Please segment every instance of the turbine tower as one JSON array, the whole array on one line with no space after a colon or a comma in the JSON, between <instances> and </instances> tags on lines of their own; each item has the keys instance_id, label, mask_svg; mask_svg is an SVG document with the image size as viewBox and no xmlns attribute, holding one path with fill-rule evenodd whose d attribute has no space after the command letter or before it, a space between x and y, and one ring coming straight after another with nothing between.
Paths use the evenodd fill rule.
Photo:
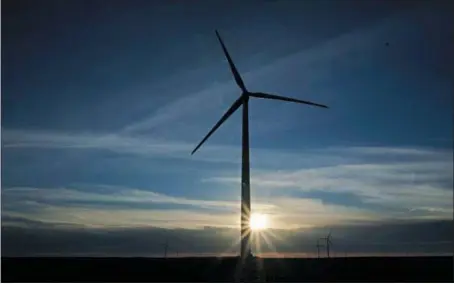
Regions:
<instances>
[{"instance_id":1,"label":"turbine tower","mask_svg":"<svg viewBox=\"0 0 454 284\"><path fill-rule=\"evenodd\" d=\"M164 258L167 258L168 249L168 245L169 241L168 243L168 238L167 236L164 244Z\"/></svg>"},{"instance_id":2,"label":"turbine tower","mask_svg":"<svg viewBox=\"0 0 454 284\"><path fill-rule=\"evenodd\" d=\"M317 239L317 245L316 243L317 251L318 258L320 258L320 248L324 246L319 243L320 239Z\"/></svg>"},{"instance_id":3,"label":"turbine tower","mask_svg":"<svg viewBox=\"0 0 454 284\"><path fill-rule=\"evenodd\" d=\"M325 240L326 244L327 257L329 258L330 256L330 245L332 245L331 236L331 230L328 235L325 237L319 239L321 239Z\"/></svg>"},{"instance_id":4,"label":"turbine tower","mask_svg":"<svg viewBox=\"0 0 454 284\"><path fill-rule=\"evenodd\" d=\"M327 106L306 101L259 92L249 92L246 87L225 46L217 30L215 31L216 35L221 46L224 54L227 59L230 68L236 83L240 89L242 93L239 97L224 114L221 118L195 148L192 152L191 155L195 153L210 136L241 106L243 107L242 122L242 164L241 187L241 258L245 259L252 256L250 245L250 234L249 223L251 211L250 190L250 175L249 152L249 136L248 113L249 98L256 98L269 99L306 104L319 107L327 108Z\"/></svg>"}]
</instances>

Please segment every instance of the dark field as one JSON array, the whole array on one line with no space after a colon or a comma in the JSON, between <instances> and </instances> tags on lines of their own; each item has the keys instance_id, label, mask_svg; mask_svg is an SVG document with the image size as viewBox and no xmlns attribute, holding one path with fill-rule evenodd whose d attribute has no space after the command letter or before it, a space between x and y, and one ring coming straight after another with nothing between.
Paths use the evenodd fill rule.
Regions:
<instances>
[{"instance_id":1,"label":"dark field","mask_svg":"<svg viewBox=\"0 0 454 284\"><path fill-rule=\"evenodd\" d=\"M453 257L379 257L357 258L305 259L273 259L269 258L258 259L248 268L238 269L239 258L177 258L173 259L131 258L2 258L1 277L1 282L196 282L232 282L244 280L254 282L266 281L271 282L453 282ZM261 262L263 269L256 269Z\"/></svg>"}]
</instances>

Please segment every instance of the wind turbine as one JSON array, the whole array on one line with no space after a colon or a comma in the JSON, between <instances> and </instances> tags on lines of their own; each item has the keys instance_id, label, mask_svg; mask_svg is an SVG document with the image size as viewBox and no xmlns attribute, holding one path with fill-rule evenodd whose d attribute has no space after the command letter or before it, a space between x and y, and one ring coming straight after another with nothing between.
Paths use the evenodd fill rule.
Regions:
<instances>
[{"instance_id":1,"label":"wind turbine","mask_svg":"<svg viewBox=\"0 0 454 284\"><path fill-rule=\"evenodd\" d=\"M327 256L329 259L330 255L330 245L332 245L331 236L331 230L328 235L325 237L319 239L322 239L326 241L326 244Z\"/></svg>"},{"instance_id":2,"label":"wind turbine","mask_svg":"<svg viewBox=\"0 0 454 284\"><path fill-rule=\"evenodd\" d=\"M191 155L195 153L210 136L237 110L241 106L243 106L242 123L242 160L241 191L241 258L244 259L252 256L250 245L250 237L251 233L249 227L249 223L251 211L250 192L250 175L249 152L249 136L248 113L248 105L250 97L255 98L278 100L306 104L319 107L327 108L327 106L307 101L270 94L259 92L252 92L248 91L223 42L217 30L215 31L216 35L222 48L236 83L240 89L242 93L238 99L234 102L221 118L195 148L192 152Z\"/></svg>"},{"instance_id":3,"label":"wind turbine","mask_svg":"<svg viewBox=\"0 0 454 284\"><path fill-rule=\"evenodd\" d=\"M320 257L320 248L324 246L322 244L321 246L319 242L320 240L321 239L317 239L317 243L316 248L317 246L317 254L319 259Z\"/></svg>"},{"instance_id":4,"label":"wind turbine","mask_svg":"<svg viewBox=\"0 0 454 284\"><path fill-rule=\"evenodd\" d=\"M168 246L169 241L168 243L168 238L166 235L166 239L164 245L164 258L168 259L167 258Z\"/></svg>"}]
</instances>

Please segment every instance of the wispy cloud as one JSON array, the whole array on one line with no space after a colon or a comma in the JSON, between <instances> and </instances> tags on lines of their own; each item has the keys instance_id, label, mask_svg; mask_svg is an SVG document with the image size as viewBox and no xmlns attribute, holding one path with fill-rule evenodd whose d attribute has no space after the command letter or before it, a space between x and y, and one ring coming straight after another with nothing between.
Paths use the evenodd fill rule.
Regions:
<instances>
[{"instance_id":1,"label":"wispy cloud","mask_svg":"<svg viewBox=\"0 0 454 284\"><path fill-rule=\"evenodd\" d=\"M327 194L334 193L354 194L365 204L375 204L383 206L389 210L399 210L401 217L410 218L440 217L451 218L453 210L452 171L452 150L436 151L412 149L382 148L359 148L346 149L346 152L356 152L355 156L362 156L363 161L359 161L355 163L347 163L315 168L304 168L278 171L260 170L253 172L251 182L255 188L279 190L279 194L284 195L286 190L296 190L303 193L320 192ZM206 179L206 181L235 184L239 183L239 177L226 175ZM368 154L375 154L379 153L381 160L371 160ZM392 155L392 159L383 159L383 154Z\"/></svg>"},{"instance_id":2,"label":"wispy cloud","mask_svg":"<svg viewBox=\"0 0 454 284\"><path fill-rule=\"evenodd\" d=\"M68 188L44 188L12 187L3 189L4 198L9 201L17 200L26 201L24 200L44 202L54 201L65 202L63 201L83 202L102 202L108 205L110 203L114 204L119 202L137 204L154 204L159 203L163 204L190 205L201 208L212 209L221 209L229 211L240 208L239 203L231 201L204 200L200 199L191 199L183 197L176 197L151 191L117 186L95 185L87 185ZM260 209L272 208L272 205L262 204L255 204Z\"/></svg>"},{"instance_id":3,"label":"wispy cloud","mask_svg":"<svg viewBox=\"0 0 454 284\"><path fill-rule=\"evenodd\" d=\"M233 210L238 207L235 203L227 201L197 200L170 196L163 194L148 191L110 186L92 186L81 190L66 188L9 188L3 189L4 212L5 216L26 218L40 222L61 223L81 226L108 227L128 227L145 226L168 227L197 227L218 224L225 224L229 226L236 226ZM169 209L155 209L155 204L168 204L175 206ZM181 205L191 205L196 209L180 209ZM211 209L210 213L197 210L197 208ZM145 210L142 205L148 205Z\"/></svg>"},{"instance_id":4,"label":"wispy cloud","mask_svg":"<svg viewBox=\"0 0 454 284\"><path fill-rule=\"evenodd\" d=\"M133 137L124 135L105 133L72 133L45 131L3 130L2 143L3 148L38 148L88 149L107 150L118 153L148 156L188 157L193 145L185 142L158 140L158 139ZM203 158L200 154L197 158Z\"/></svg>"},{"instance_id":5,"label":"wispy cloud","mask_svg":"<svg viewBox=\"0 0 454 284\"><path fill-rule=\"evenodd\" d=\"M313 86L332 76L332 62L336 59L336 64L347 63L350 68L361 62L375 50L374 46L392 33L398 35L404 31L405 23L408 17L412 18L416 15L415 11L407 11L404 18L401 14L394 15L357 30L350 31L319 43L307 49L278 58L270 58L261 65L242 73L247 85L253 88L267 87L270 92L281 90L278 85L287 85L289 71L294 74L298 74L298 85L307 86L298 90L308 94L314 93ZM164 132L171 127L175 131L179 121L185 121L186 128L188 120L200 119L215 110L219 112L225 111L240 93L233 80L212 83L200 91L188 94L184 94L163 106L158 108L149 116L141 120L133 122L121 129L120 133L148 132L154 134ZM169 85L180 86L181 76L165 82ZM203 72L208 73L212 72L211 68L199 69L201 78ZM178 127L178 131L184 131L185 127ZM225 61L225 72L228 72L228 67ZM262 116L265 120L267 116L263 112ZM311 96L304 99L317 99ZM176 88L173 93L181 92ZM213 123L217 120L213 114ZM315 92L320 95L320 89ZM395 26L400 26L397 31ZM321 100L327 100L324 96ZM400 21L400 25L395 24Z\"/></svg>"},{"instance_id":6,"label":"wispy cloud","mask_svg":"<svg viewBox=\"0 0 454 284\"><path fill-rule=\"evenodd\" d=\"M272 189L297 189L303 192L318 191L355 194L365 203L385 205L407 210L414 213L423 212L446 216L452 212L452 149L435 149L416 147L332 147L295 153L268 149L253 149L251 159L255 166L252 176L252 187ZM187 143L114 135L70 134L46 132L14 131L6 130L1 137L4 150L13 147L88 149L108 150L119 153L152 157L157 156L170 158L191 159L198 161L238 163L240 151L233 146L209 145L200 155L192 156L188 154L193 145ZM208 177L203 180L205 181L239 184L239 178L235 170L235 175L228 174Z\"/></svg>"},{"instance_id":7,"label":"wispy cloud","mask_svg":"<svg viewBox=\"0 0 454 284\"><path fill-rule=\"evenodd\" d=\"M126 135L104 133L80 133L45 131L15 130L2 129L2 148L6 151L13 148L18 149L22 148L41 149L48 149L87 150L92 149L109 151L121 154L138 155L144 157L162 157L182 159L190 159L196 161L240 163L241 148L228 145L208 144L196 155L191 156L190 153L196 144L175 140L156 139L145 137L137 137ZM311 152L297 153L287 151L268 149L251 149L251 160L256 166L268 167L278 165L285 168L294 165L308 164L309 160L314 166L314 157L317 157L317 162L323 164L330 162L348 159L345 155L342 157L338 155L333 151L330 157L320 155L322 149L316 149Z\"/></svg>"},{"instance_id":8,"label":"wispy cloud","mask_svg":"<svg viewBox=\"0 0 454 284\"><path fill-rule=\"evenodd\" d=\"M189 159L195 161L239 163L241 155L241 148L237 146L214 144L208 144L196 155L189 155L196 144L179 140L157 139L141 136L133 136L125 134L77 132L61 132L42 130L2 129L2 150L28 148L37 150L44 149L87 150L93 149L109 151L120 154L137 155L143 157L161 157L183 159ZM264 168L294 169L298 167L314 167L327 166L335 164L356 163L363 163L366 156L368 161L391 160L408 161L419 159L430 159L436 162L441 158L446 158L450 151L417 147L340 147L313 148L304 150L292 151L280 149L251 148L251 162L255 167ZM446 168L444 163L441 167ZM416 167L417 163L411 166Z\"/></svg>"},{"instance_id":9,"label":"wispy cloud","mask_svg":"<svg viewBox=\"0 0 454 284\"><path fill-rule=\"evenodd\" d=\"M127 227L134 226L179 227L188 228L211 226L220 226L235 227L239 224L240 201L191 199L182 197L177 197L144 190L112 186L85 186L81 188L25 188L15 187L3 189L2 195L3 203L3 214L10 217L25 218L35 221L99 227L123 226ZM380 216L366 210L358 209L337 205L325 205L320 200L304 198L291 198L284 196L270 200L263 198L253 198L253 212L260 212L269 214L273 228L287 228L310 227L322 224L378 220ZM165 204L173 206L167 209L156 208L155 204Z\"/></svg>"},{"instance_id":10,"label":"wispy cloud","mask_svg":"<svg viewBox=\"0 0 454 284\"><path fill-rule=\"evenodd\" d=\"M130 124L120 130L120 133L131 133L154 130L157 128L164 128L168 125L180 121L185 117L203 114L207 109L218 108L222 105L224 98L228 97L235 98L234 94L235 88L228 82L224 83L216 83L199 92L183 96L159 108L150 116L142 120Z\"/></svg>"}]
</instances>

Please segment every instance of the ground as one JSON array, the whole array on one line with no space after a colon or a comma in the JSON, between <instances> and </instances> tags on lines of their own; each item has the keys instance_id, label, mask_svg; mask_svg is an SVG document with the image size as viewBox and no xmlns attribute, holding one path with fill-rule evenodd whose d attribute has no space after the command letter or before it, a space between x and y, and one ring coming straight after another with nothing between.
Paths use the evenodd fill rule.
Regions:
<instances>
[{"instance_id":1,"label":"ground","mask_svg":"<svg viewBox=\"0 0 454 284\"><path fill-rule=\"evenodd\" d=\"M2 258L1 282L236 282L240 281L257 282L406 282L453 282L453 257L389 257L310 259L257 259L248 267L240 266L239 258L174 258L164 259L142 258Z\"/></svg>"}]
</instances>

